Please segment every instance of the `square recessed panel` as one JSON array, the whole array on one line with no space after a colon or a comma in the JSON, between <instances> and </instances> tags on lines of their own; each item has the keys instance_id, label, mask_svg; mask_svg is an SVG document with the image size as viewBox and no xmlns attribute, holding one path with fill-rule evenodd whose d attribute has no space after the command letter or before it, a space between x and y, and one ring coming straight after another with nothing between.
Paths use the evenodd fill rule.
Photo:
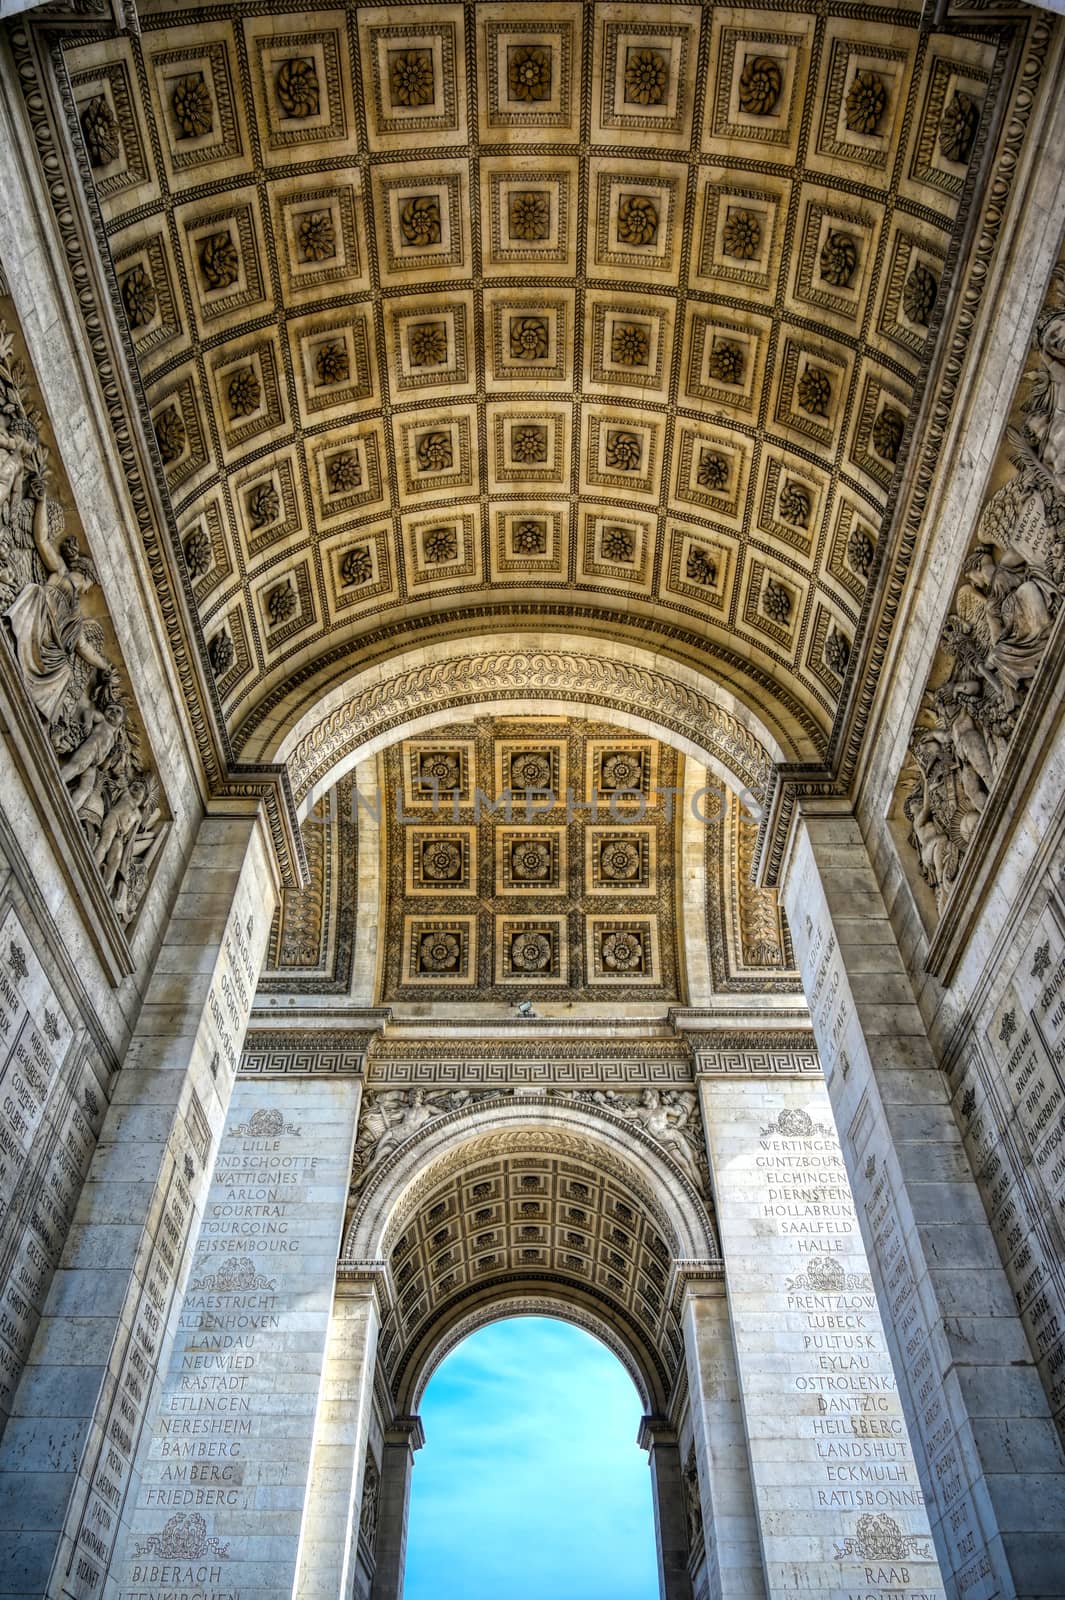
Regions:
<instances>
[{"instance_id":1,"label":"square recessed panel","mask_svg":"<svg viewBox=\"0 0 1065 1600\"><path fill-rule=\"evenodd\" d=\"M859 403L855 410L853 435L850 451L851 462L883 489L890 485L901 449L909 411L909 403L900 385L887 379L878 369L869 366L863 376Z\"/></svg>"},{"instance_id":2,"label":"square recessed panel","mask_svg":"<svg viewBox=\"0 0 1065 1600\"><path fill-rule=\"evenodd\" d=\"M500 915L495 918L496 940L496 982L504 984L523 984L533 988L543 985L562 985L568 982L566 918L559 916L516 916Z\"/></svg>"},{"instance_id":3,"label":"square recessed panel","mask_svg":"<svg viewBox=\"0 0 1065 1600\"><path fill-rule=\"evenodd\" d=\"M737 549L735 543L707 530L673 525L669 534L666 585L670 591L723 614L728 611L737 559Z\"/></svg>"},{"instance_id":4,"label":"square recessed panel","mask_svg":"<svg viewBox=\"0 0 1065 1600\"><path fill-rule=\"evenodd\" d=\"M487 220L484 243L484 270L513 274L516 267L532 267L536 273L572 275L575 271L576 238L573 225L576 214L577 172L575 163L510 159L504 162L481 161L482 218Z\"/></svg>"},{"instance_id":5,"label":"square recessed panel","mask_svg":"<svg viewBox=\"0 0 1065 1600\"><path fill-rule=\"evenodd\" d=\"M493 568L498 575L561 576L562 570L561 559L564 546L563 531L568 523L568 508L549 504L537 503L520 509L495 509L494 514Z\"/></svg>"},{"instance_id":6,"label":"square recessed panel","mask_svg":"<svg viewBox=\"0 0 1065 1600\"><path fill-rule=\"evenodd\" d=\"M599 158L592 158L593 201L589 209L589 255L597 267L605 269L621 267L624 271L647 273L673 273L682 230L686 176L684 168L651 163L633 163L619 170L618 162Z\"/></svg>"},{"instance_id":7,"label":"square recessed panel","mask_svg":"<svg viewBox=\"0 0 1065 1600\"><path fill-rule=\"evenodd\" d=\"M393 591L391 526L377 523L364 526L336 535L321 546L322 565L328 581L332 614L339 619Z\"/></svg>"},{"instance_id":8,"label":"square recessed panel","mask_svg":"<svg viewBox=\"0 0 1065 1600\"><path fill-rule=\"evenodd\" d=\"M826 446L831 446L845 409L850 372L849 360L842 347L808 342L800 334L783 336L778 366L775 417L778 422Z\"/></svg>"},{"instance_id":9,"label":"square recessed panel","mask_svg":"<svg viewBox=\"0 0 1065 1600\"><path fill-rule=\"evenodd\" d=\"M654 398L664 397L668 360L671 354L673 317L671 305L664 301L656 301L645 295L638 302L613 296L609 298L590 294L586 306L586 342L588 350L588 387L605 393L622 389L639 390Z\"/></svg>"},{"instance_id":10,"label":"square recessed panel","mask_svg":"<svg viewBox=\"0 0 1065 1600\"><path fill-rule=\"evenodd\" d=\"M230 490L237 513L246 551L253 558L282 541L291 544L296 541L302 526L302 509L297 487L297 473L292 454L288 452L258 461L230 479Z\"/></svg>"},{"instance_id":11,"label":"square recessed panel","mask_svg":"<svg viewBox=\"0 0 1065 1600\"><path fill-rule=\"evenodd\" d=\"M942 250L917 234L901 228L894 233L891 241L887 272L883 281L883 299L878 319L878 330L897 347L912 357L920 357L926 345L940 289L945 259Z\"/></svg>"},{"instance_id":12,"label":"square recessed panel","mask_svg":"<svg viewBox=\"0 0 1065 1600\"><path fill-rule=\"evenodd\" d=\"M410 826L404 829L406 852L406 893L430 895L477 894L476 833L475 828L419 827Z\"/></svg>"},{"instance_id":13,"label":"square recessed panel","mask_svg":"<svg viewBox=\"0 0 1065 1600\"><path fill-rule=\"evenodd\" d=\"M826 74L815 150L825 166L845 161L862 170L865 181L887 182L897 126L909 101L910 52L836 34L828 40Z\"/></svg>"},{"instance_id":14,"label":"square recessed panel","mask_svg":"<svg viewBox=\"0 0 1065 1600\"><path fill-rule=\"evenodd\" d=\"M762 324L750 320L738 321L727 311L688 307L687 363L683 375L684 388L691 399L726 407L739 414L751 415L756 407L768 333Z\"/></svg>"},{"instance_id":15,"label":"square recessed panel","mask_svg":"<svg viewBox=\"0 0 1065 1600\"><path fill-rule=\"evenodd\" d=\"M564 894L567 888L567 856L565 827L540 827L528 828L497 828L495 838L496 849L495 886L497 895Z\"/></svg>"},{"instance_id":16,"label":"square recessed panel","mask_svg":"<svg viewBox=\"0 0 1065 1600\"><path fill-rule=\"evenodd\" d=\"M120 235L112 243L120 297L142 370L150 369L155 363L152 359L153 352L158 352L155 361L172 355L189 337L178 309L167 243L159 232L146 233L142 226L129 231L127 247Z\"/></svg>"},{"instance_id":17,"label":"square recessed panel","mask_svg":"<svg viewBox=\"0 0 1065 1600\"><path fill-rule=\"evenodd\" d=\"M593 90L593 137L603 144L658 144L671 149L687 144L690 136L695 58L698 46L699 10L693 7L647 5L637 8L597 8L596 81Z\"/></svg>"},{"instance_id":18,"label":"square recessed panel","mask_svg":"<svg viewBox=\"0 0 1065 1600\"><path fill-rule=\"evenodd\" d=\"M315 13L298 13L288 17L250 20L246 28L249 56L265 159L277 163L334 153L352 155L356 129L348 124L348 43L344 27L314 27Z\"/></svg>"},{"instance_id":19,"label":"square recessed panel","mask_svg":"<svg viewBox=\"0 0 1065 1600\"><path fill-rule=\"evenodd\" d=\"M255 611L261 630L260 636L267 654L277 651L318 622L307 560L302 560L282 573L274 569L254 587Z\"/></svg>"},{"instance_id":20,"label":"square recessed panel","mask_svg":"<svg viewBox=\"0 0 1065 1600\"><path fill-rule=\"evenodd\" d=\"M172 180L190 176L201 181L210 165L222 161L231 167L243 164L244 142L236 108L232 35L227 26L212 38L205 38L200 29L178 29L168 35L172 47L148 52L149 79L157 102L157 124L162 135L162 149Z\"/></svg>"},{"instance_id":21,"label":"square recessed panel","mask_svg":"<svg viewBox=\"0 0 1065 1600\"><path fill-rule=\"evenodd\" d=\"M589 915L585 924L587 979L590 984L617 985L656 984L660 981L657 918L653 916L614 918Z\"/></svg>"},{"instance_id":22,"label":"square recessed panel","mask_svg":"<svg viewBox=\"0 0 1065 1600\"><path fill-rule=\"evenodd\" d=\"M344 410L362 409L376 399L376 389L372 358L373 341L367 313L359 309L346 309L340 313L303 318L289 323L293 367L297 376L302 411L308 420L317 420Z\"/></svg>"},{"instance_id":23,"label":"square recessed panel","mask_svg":"<svg viewBox=\"0 0 1065 1600\"><path fill-rule=\"evenodd\" d=\"M386 333L391 357L389 365L390 383L398 394L411 394L443 387L450 391L472 388L469 369L470 337L473 313L472 300L469 295L457 294L446 298L389 300L385 304Z\"/></svg>"},{"instance_id":24,"label":"square recessed panel","mask_svg":"<svg viewBox=\"0 0 1065 1600\"><path fill-rule=\"evenodd\" d=\"M771 189L764 178L744 182L717 169L704 169L700 177L699 228L691 269L692 281L715 285L729 284L764 292L769 298L775 291L782 246L783 223L791 184L781 178Z\"/></svg>"},{"instance_id":25,"label":"square recessed panel","mask_svg":"<svg viewBox=\"0 0 1065 1600\"><path fill-rule=\"evenodd\" d=\"M394 146L408 140L419 151L434 143L464 143L466 136L465 41L462 7L432 6L396 12L394 8L360 10L358 20L367 118L376 144Z\"/></svg>"},{"instance_id":26,"label":"square recessed panel","mask_svg":"<svg viewBox=\"0 0 1065 1600\"><path fill-rule=\"evenodd\" d=\"M448 411L411 417L404 415L394 418L398 462L402 485L407 495L472 488L475 480L471 440L474 435L470 413Z\"/></svg>"},{"instance_id":27,"label":"square recessed panel","mask_svg":"<svg viewBox=\"0 0 1065 1600\"><path fill-rule=\"evenodd\" d=\"M386 277L402 279L410 274L437 275L441 269L465 267L466 234L463 220L467 212L466 163L434 161L430 168L389 165L374 169L374 186L380 268Z\"/></svg>"},{"instance_id":28,"label":"square recessed panel","mask_svg":"<svg viewBox=\"0 0 1065 1600\"><path fill-rule=\"evenodd\" d=\"M677 500L717 516L738 521L745 502L751 444L746 436L726 430L679 425L675 491Z\"/></svg>"},{"instance_id":29,"label":"square recessed panel","mask_svg":"<svg viewBox=\"0 0 1065 1600\"><path fill-rule=\"evenodd\" d=\"M344 283L346 293L369 286L367 267L359 242L363 227L362 202L355 183L327 184L319 177L303 179L299 185L278 183L271 186L271 198L278 258L287 296L301 298L321 290L325 285Z\"/></svg>"},{"instance_id":30,"label":"square recessed panel","mask_svg":"<svg viewBox=\"0 0 1065 1600\"><path fill-rule=\"evenodd\" d=\"M201 324L213 332L217 325L231 325L239 312L243 321L252 307L268 308L269 299L260 268L257 240L257 203L253 192L224 196L222 203L206 201L177 207L175 214L184 237L186 273Z\"/></svg>"},{"instance_id":31,"label":"square recessed panel","mask_svg":"<svg viewBox=\"0 0 1065 1600\"><path fill-rule=\"evenodd\" d=\"M716 32L712 56L714 64L707 86L706 122L711 150L720 142L722 157L734 153L763 160L793 161L798 141L809 54L810 23L802 30L744 27L721 23Z\"/></svg>"},{"instance_id":32,"label":"square recessed panel","mask_svg":"<svg viewBox=\"0 0 1065 1600\"><path fill-rule=\"evenodd\" d=\"M472 802L475 764L473 740L416 740L403 743L404 808L429 808L442 811L454 804L465 805Z\"/></svg>"},{"instance_id":33,"label":"square recessed panel","mask_svg":"<svg viewBox=\"0 0 1065 1600\"><path fill-rule=\"evenodd\" d=\"M928 204L928 188L956 200L960 196L980 132L989 79L987 46L967 41L958 48L959 59L949 61L932 52L925 67L924 97L908 175L916 190L925 189L921 197Z\"/></svg>"},{"instance_id":34,"label":"square recessed panel","mask_svg":"<svg viewBox=\"0 0 1065 1600\"><path fill-rule=\"evenodd\" d=\"M478 570L479 560L477 520L473 513L442 510L438 513L404 518L408 581L414 586L446 583L474 577Z\"/></svg>"},{"instance_id":35,"label":"square recessed panel","mask_svg":"<svg viewBox=\"0 0 1065 1600\"><path fill-rule=\"evenodd\" d=\"M570 384L572 333L570 322L572 311L570 300L495 292L485 293L485 311L488 324L488 361L490 382L496 387L535 390L546 384L556 387Z\"/></svg>"},{"instance_id":36,"label":"square recessed panel","mask_svg":"<svg viewBox=\"0 0 1065 1600\"><path fill-rule=\"evenodd\" d=\"M476 977L476 919L472 916L439 917L425 918L410 916L404 918L403 959L403 982L419 985L472 985Z\"/></svg>"},{"instance_id":37,"label":"square recessed panel","mask_svg":"<svg viewBox=\"0 0 1065 1600\"><path fill-rule=\"evenodd\" d=\"M567 749L565 740L496 740L494 747L494 767L497 798L511 795L514 819L529 822L556 805L564 803L568 780Z\"/></svg>"},{"instance_id":38,"label":"square recessed panel","mask_svg":"<svg viewBox=\"0 0 1065 1600\"><path fill-rule=\"evenodd\" d=\"M807 598L807 586L793 571L763 561L752 555L749 560L744 598L743 621L758 634L763 635L770 640L783 652L790 654L794 648Z\"/></svg>"},{"instance_id":39,"label":"square recessed panel","mask_svg":"<svg viewBox=\"0 0 1065 1600\"><path fill-rule=\"evenodd\" d=\"M478 22L482 32L480 99L481 138L490 143L525 138L555 143L575 141L579 136L579 111L577 94L580 77L581 10L578 6L547 3L522 16L500 6L478 8Z\"/></svg>"},{"instance_id":40,"label":"square recessed panel","mask_svg":"<svg viewBox=\"0 0 1065 1600\"><path fill-rule=\"evenodd\" d=\"M587 828L585 836L585 893L604 894L615 898L626 895L645 895L656 893L656 844L655 829L648 827L615 825Z\"/></svg>"},{"instance_id":41,"label":"square recessed panel","mask_svg":"<svg viewBox=\"0 0 1065 1600\"><path fill-rule=\"evenodd\" d=\"M547 486L569 484L569 442L572 417L572 406L556 401L526 405L518 403L508 405L490 404L488 408L488 431L490 446L490 483L493 490L514 485Z\"/></svg>"},{"instance_id":42,"label":"square recessed panel","mask_svg":"<svg viewBox=\"0 0 1065 1600\"><path fill-rule=\"evenodd\" d=\"M279 386L277 353L272 339L264 339L240 348L228 343L209 360L209 370L216 397L215 413L224 431L224 445L231 450L251 439L274 431L285 421Z\"/></svg>"},{"instance_id":43,"label":"square recessed panel","mask_svg":"<svg viewBox=\"0 0 1065 1600\"><path fill-rule=\"evenodd\" d=\"M653 741L636 739L593 739L588 741L586 756L586 798L596 796L612 813L615 808L640 810L654 801L657 790L657 750Z\"/></svg>"},{"instance_id":44,"label":"square recessed panel","mask_svg":"<svg viewBox=\"0 0 1065 1600\"><path fill-rule=\"evenodd\" d=\"M381 502L383 495L381 466L382 452L379 424L364 423L357 430L339 430L314 437L305 442L310 476L317 489L318 517L325 522L367 509Z\"/></svg>"},{"instance_id":45,"label":"square recessed panel","mask_svg":"<svg viewBox=\"0 0 1065 1600\"><path fill-rule=\"evenodd\" d=\"M653 499L657 494L660 422L630 411L599 412L586 409L584 421L585 426L584 475L586 483L597 488L610 490L624 498L631 496Z\"/></svg>"},{"instance_id":46,"label":"square recessed panel","mask_svg":"<svg viewBox=\"0 0 1065 1600\"><path fill-rule=\"evenodd\" d=\"M116 50L122 53L121 58L71 74L71 81L82 144L91 167L95 189L101 201L107 201L135 189L146 182L148 173L144 134L140 124L141 94L132 87L133 68L129 58L129 40L116 41Z\"/></svg>"},{"instance_id":47,"label":"square recessed panel","mask_svg":"<svg viewBox=\"0 0 1065 1600\"><path fill-rule=\"evenodd\" d=\"M584 577L606 579L613 584L625 584L647 589L650 583L651 561L654 545L654 525L643 518L633 517L625 512L605 509L585 511L581 521L580 572Z\"/></svg>"},{"instance_id":48,"label":"square recessed panel","mask_svg":"<svg viewBox=\"0 0 1065 1600\"><path fill-rule=\"evenodd\" d=\"M809 550L819 528L823 506L827 495L827 485L823 477L804 461L793 459L775 451L766 451L762 461L762 490L758 511L758 526L764 533L804 553Z\"/></svg>"},{"instance_id":49,"label":"square recessed panel","mask_svg":"<svg viewBox=\"0 0 1065 1600\"><path fill-rule=\"evenodd\" d=\"M863 305L864 292L873 268L877 237L876 221L869 210L847 204L842 196L827 191L804 192L804 210L800 226L800 244L796 261L793 293L798 312L809 316L809 306L838 316L848 328L857 322Z\"/></svg>"}]
</instances>

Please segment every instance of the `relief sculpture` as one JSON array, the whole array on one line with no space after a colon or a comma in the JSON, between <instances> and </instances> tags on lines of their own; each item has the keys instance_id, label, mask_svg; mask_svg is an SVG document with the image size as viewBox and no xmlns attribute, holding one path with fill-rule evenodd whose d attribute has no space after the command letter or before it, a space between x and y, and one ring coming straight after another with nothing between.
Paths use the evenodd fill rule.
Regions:
<instances>
[{"instance_id":1,"label":"relief sculpture","mask_svg":"<svg viewBox=\"0 0 1065 1600\"><path fill-rule=\"evenodd\" d=\"M1010 475L987 498L940 643L940 651L911 740L911 763L903 808L920 871L942 910L1002 767L1029 690L1041 666L1056 622L1065 582L1065 268L1059 264L1035 331L1034 348L1003 449Z\"/></svg>"},{"instance_id":2,"label":"relief sculpture","mask_svg":"<svg viewBox=\"0 0 1065 1600\"><path fill-rule=\"evenodd\" d=\"M119 921L128 925L140 905L164 832L158 780L144 759L122 673L110 654L102 621L88 613L86 598L99 581L93 562L66 528L63 506L49 491L52 477L49 448L42 436L42 419L28 398L25 373L13 354L14 336L0 322L0 614L25 693L38 714L56 758L61 779Z\"/></svg>"}]
</instances>

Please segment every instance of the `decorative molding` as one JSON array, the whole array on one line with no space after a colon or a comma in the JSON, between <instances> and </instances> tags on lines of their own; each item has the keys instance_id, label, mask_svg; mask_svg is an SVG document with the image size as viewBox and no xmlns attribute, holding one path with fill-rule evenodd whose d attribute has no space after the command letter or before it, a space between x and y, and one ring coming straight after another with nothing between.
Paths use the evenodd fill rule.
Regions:
<instances>
[{"instance_id":1,"label":"decorative molding","mask_svg":"<svg viewBox=\"0 0 1065 1600\"><path fill-rule=\"evenodd\" d=\"M369 1031L322 1032L302 1029L269 1031L256 1029L248 1033L239 1068L240 1075L259 1076L282 1074L289 1076L362 1076L368 1048L374 1035Z\"/></svg>"},{"instance_id":2,"label":"decorative molding","mask_svg":"<svg viewBox=\"0 0 1065 1600\"><path fill-rule=\"evenodd\" d=\"M504 651L500 649L405 669L351 696L300 739L290 753L287 763L296 794L301 797L322 783L350 753L427 709L459 708L501 696L519 699L596 705L606 710L643 713L651 721L688 739L712 759L720 762L759 802L768 790L773 760L754 735L735 718L705 696L663 673L571 651Z\"/></svg>"}]
</instances>

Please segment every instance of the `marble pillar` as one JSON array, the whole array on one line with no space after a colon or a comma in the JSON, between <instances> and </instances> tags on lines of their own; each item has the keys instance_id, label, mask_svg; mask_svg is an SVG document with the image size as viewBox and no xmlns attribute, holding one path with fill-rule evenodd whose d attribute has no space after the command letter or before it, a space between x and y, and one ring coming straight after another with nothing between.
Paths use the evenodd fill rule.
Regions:
<instances>
[{"instance_id":1,"label":"marble pillar","mask_svg":"<svg viewBox=\"0 0 1065 1600\"><path fill-rule=\"evenodd\" d=\"M191 1257L276 895L270 845L256 814L207 817L200 827L135 1029L14 1402L0 1475L0 1595L100 1600L137 1486L136 1456L175 1332L181 1290Z\"/></svg>"},{"instance_id":2,"label":"marble pillar","mask_svg":"<svg viewBox=\"0 0 1065 1600\"><path fill-rule=\"evenodd\" d=\"M256 1596L256 1600L288 1600L293 1595L334 1297L335 1277L361 1084L355 1076L315 1079L244 1079L235 1086L158 1413L138 1457L139 1491L113 1582L114 1596L135 1594L159 1600L173 1587L173 1567L184 1560L204 1571L203 1587Z\"/></svg>"},{"instance_id":3,"label":"marble pillar","mask_svg":"<svg viewBox=\"0 0 1065 1600\"><path fill-rule=\"evenodd\" d=\"M352 1592L364 1483L364 1472L371 1413L377 1341L381 1316L381 1272L349 1272L338 1277L329 1331L314 1440L314 1454L303 1518L295 1600L335 1600Z\"/></svg>"},{"instance_id":4,"label":"marble pillar","mask_svg":"<svg viewBox=\"0 0 1065 1600\"><path fill-rule=\"evenodd\" d=\"M424 1434L420 1417L396 1417L385 1433L380 1485L376 1545L376 1559L371 1600L402 1600L412 1470L415 1451L424 1445Z\"/></svg>"},{"instance_id":5,"label":"marble pillar","mask_svg":"<svg viewBox=\"0 0 1065 1600\"><path fill-rule=\"evenodd\" d=\"M681 1457L676 1432L666 1418L646 1415L641 1422L639 1444L649 1452L658 1562L660 1600L692 1600L692 1588L689 1571L690 1543Z\"/></svg>"},{"instance_id":6,"label":"marble pillar","mask_svg":"<svg viewBox=\"0 0 1065 1600\"><path fill-rule=\"evenodd\" d=\"M758 1525L753 1499L748 1448L724 1281L698 1278L685 1284L682 1315L692 1425L707 1572L711 1594L723 1600L764 1600L766 1592Z\"/></svg>"},{"instance_id":7,"label":"marble pillar","mask_svg":"<svg viewBox=\"0 0 1065 1600\"><path fill-rule=\"evenodd\" d=\"M799 1590L808 1596L930 1600L943 1594L924 1503L825 1089L821 1078L750 1078L725 1074L700 1080L754 1496L764 1555L767 1594L774 1599Z\"/></svg>"},{"instance_id":8,"label":"marble pillar","mask_svg":"<svg viewBox=\"0 0 1065 1600\"><path fill-rule=\"evenodd\" d=\"M1060 1594L1065 1562L1065 1461L1043 1388L950 1104L948 1088L934 1056L856 820L849 817L806 815L788 865L784 896L845 1159L948 1593L969 1600Z\"/></svg>"}]
</instances>

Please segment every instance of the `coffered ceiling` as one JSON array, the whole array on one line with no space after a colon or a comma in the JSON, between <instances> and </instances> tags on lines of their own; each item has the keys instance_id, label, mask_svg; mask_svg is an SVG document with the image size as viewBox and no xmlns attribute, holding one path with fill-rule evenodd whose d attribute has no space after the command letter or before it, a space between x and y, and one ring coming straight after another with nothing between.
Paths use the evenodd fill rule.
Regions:
<instances>
[{"instance_id":1,"label":"coffered ceiling","mask_svg":"<svg viewBox=\"0 0 1065 1600\"><path fill-rule=\"evenodd\" d=\"M852 661L910 421L947 296L969 168L989 120L997 36L976 26L923 31L919 11L869 6L406 5L293 12L259 4L140 7L142 34L67 46L71 121L115 302L143 390L158 475L169 499L215 684L237 752L290 695L311 696L360 662L431 638L523 625L638 638L706 668L760 712L792 757L822 755Z\"/></svg>"}]
</instances>

